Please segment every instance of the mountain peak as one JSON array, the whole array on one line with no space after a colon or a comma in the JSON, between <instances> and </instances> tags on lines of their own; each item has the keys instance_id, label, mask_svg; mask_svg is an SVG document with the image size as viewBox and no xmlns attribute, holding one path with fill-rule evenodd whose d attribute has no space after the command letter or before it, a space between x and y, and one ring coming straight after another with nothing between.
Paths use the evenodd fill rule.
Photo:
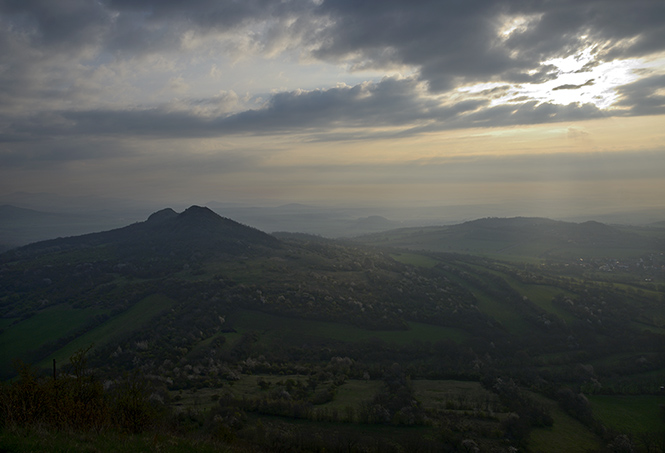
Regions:
<instances>
[{"instance_id":1,"label":"mountain peak","mask_svg":"<svg viewBox=\"0 0 665 453\"><path fill-rule=\"evenodd\" d=\"M209 219L222 220L223 218L209 208L195 205L191 206L181 213L178 217L182 219Z\"/></svg>"},{"instance_id":2,"label":"mountain peak","mask_svg":"<svg viewBox=\"0 0 665 453\"><path fill-rule=\"evenodd\" d=\"M157 222L161 222L179 216L172 208L166 208L152 214L148 217L147 222L153 223Z\"/></svg>"}]
</instances>

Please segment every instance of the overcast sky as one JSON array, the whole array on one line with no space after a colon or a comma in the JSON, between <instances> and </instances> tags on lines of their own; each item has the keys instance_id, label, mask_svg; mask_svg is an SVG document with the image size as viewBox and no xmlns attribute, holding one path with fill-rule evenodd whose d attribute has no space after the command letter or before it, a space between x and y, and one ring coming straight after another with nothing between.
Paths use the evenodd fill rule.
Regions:
<instances>
[{"instance_id":1,"label":"overcast sky","mask_svg":"<svg viewBox=\"0 0 665 453\"><path fill-rule=\"evenodd\" d=\"M290 202L418 205L479 204L527 201L567 207L581 212L623 210L644 207L665 209L665 0L440 0L436 1L376 0L0 0L0 195L18 191L97 195L202 204L210 200L273 204Z\"/></svg>"}]
</instances>

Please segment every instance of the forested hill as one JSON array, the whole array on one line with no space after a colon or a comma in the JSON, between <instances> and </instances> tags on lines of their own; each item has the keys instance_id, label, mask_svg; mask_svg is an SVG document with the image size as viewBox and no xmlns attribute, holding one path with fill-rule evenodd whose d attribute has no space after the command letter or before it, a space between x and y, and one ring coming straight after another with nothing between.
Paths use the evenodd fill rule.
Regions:
<instances>
[{"instance_id":1,"label":"forested hill","mask_svg":"<svg viewBox=\"0 0 665 453\"><path fill-rule=\"evenodd\" d=\"M245 254L264 247L279 247L279 241L273 236L223 217L204 207L193 206L179 214L169 208L154 213L146 221L133 224L125 227L102 232L38 242L19 248L4 255L5 260L20 256L24 257L52 251L105 246L112 247L117 254L123 256L145 255L147 253L160 256L195 252L207 254L212 253Z\"/></svg>"},{"instance_id":2,"label":"forested hill","mask_svg":"<svg viewBox=\"0 0 665 453\"><path fill-rule=\"evenodd\" d=\"M436 251L448 251L537 257L541 258L583 256L598 256L598 254L616 254L618 250L641 253L662 248L665 243L665 230L657 228L648 229L633 227L616 227L593 221L574 223L541 218L515 217L517 218L486 218L449 226L437 226L421 228L406 228L362 236L357 240L367 244Z\"/></svg>"}]
</instances>

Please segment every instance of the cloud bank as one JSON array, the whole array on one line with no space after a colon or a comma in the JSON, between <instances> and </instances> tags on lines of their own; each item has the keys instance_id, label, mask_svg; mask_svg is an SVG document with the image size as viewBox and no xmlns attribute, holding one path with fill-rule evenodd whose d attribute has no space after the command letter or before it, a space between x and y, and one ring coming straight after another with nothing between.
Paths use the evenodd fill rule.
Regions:
<instances>
[{"instance_id":1,"label":"cloud bank","mask_svg":"<svg viewBox=\"0 0 665 453\"><path fill-rule=\"evenodd\" d=\"M327 153L345 154L345 148L375 147L393 140L416 155L466 153L430 143L441 134L471 134L548 125L555 127L600 120L613 121L665 114L665 2L654 0L562 0L558 1L486 0L457 1L353 0L194 0L187 2L171 0L0 0L0 165L27 173L51 165L72 168L84 162L126 162L159 180L163 162L191 163L224 174L284 166L292 155ZM662 137L634 147L656 153L665 149ZM52 184L55 191L65 176L54 170ZM0 190L15 191L17 182L4 183ZM576 134L589 140L594 134ZM410 161L405 151L400 162Z\"/></svg>"}]
</instances>

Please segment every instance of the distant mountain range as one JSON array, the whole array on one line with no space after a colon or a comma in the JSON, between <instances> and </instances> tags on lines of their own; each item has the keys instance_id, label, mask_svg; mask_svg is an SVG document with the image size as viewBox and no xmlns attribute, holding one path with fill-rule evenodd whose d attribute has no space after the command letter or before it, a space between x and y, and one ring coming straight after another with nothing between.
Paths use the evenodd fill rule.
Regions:
<instances>
[{"instance_id":1,"label":"distant mountain range","mask_svg":"<svg viewBox=\"0 0 665 453\"><path fill-rule=\"evenodd\" d=\"M400 228L414 223L397 222L380 215L361 216L362 210L344 209L325 210L319 207L297 204L291 204L274 207L251 207L210 202L210 207L203 208L210 215L220 212L226 219L230 218L263 231L316 234L326 237L362 237L361 241L381 245L444 251L477 252L510 252L520 255L546 254L555 249L589 247L613 249L626 247L648 249L659 244L649 231L663 227L661 223L655 223L648 227L618 227L592 221L577 223L558 221L536 217L488 218L453 224L443 224L432 219L429 223L441 225ZM147 212L141 216L140 210L128 211L126 218L118 212L104 213L100 210L75 212L48 212L2 204L0 208L0 252L35 242L61 237L70 237L115 229L147 217ZM167 219L174 218L178 215L172 209L150 215L150 225L156 218ZM145 233L144 237L150 240L152 233ZM189 209L182 214L190 215ZM132 229L146 228L133 226Z\"/></svg>"},{"instance_id":2,"label":"distant mountain range","mask_svg":"<svg viewBox=\"0 0 665 453\"><path fill-rule=\"evenodd\" d=\"M405 228L367 235L357 238L361 242L374 245L445 252L453 252L540 257L587 255L601 256L608 254L616 254L618 250L630 250L636 254L660 250L665 246L665 230L657 227L624 227L612 226L593 221L578 223L558 221L542 218L516 217L514 218L485 218L448 226Z\"/></svg>"},{"instance_id":3,"label":"distant mountain range","mask_svg":"<svg viewBox=\"0 0 665 453\"><path fill-rule=\"evenodd\" d=\"M607 224L644 225L654 225L665 220L665 207L635 210L630 212L602 213L583 215L553 210L541 205L509 204L419 206L332 206L291 203L273 206L267 201L263 202L257 201L257 205L225 201L207 201L203 203L168 203L176 211L182 211L192 204L204 205L222 216L267 232L284 232L313 234L330 238L351 237L405 227L421 227L433 225L452 225L483 217L497 217L508 218L528 214L532 217L548 217L577 223L594 220ZM56 194L16 192L0 195L0 251L42 240L108 230L143 220L151 213L161 208L163 204L159 203L126 199L90 196L61 196Z\"/></svg>"},{"instance_id":4,"label":"distant mountain range","mask_svg":"<svg viewBox=\"0 0 665 453\"><path fill-rule=\"evenodd\" d=\"M125 225L133 220L126 217L87 213L48 212L2 204L0 208L0 251L38 241L61 237L72 236L119 227Z\"/></svg>"}]
</instances>

